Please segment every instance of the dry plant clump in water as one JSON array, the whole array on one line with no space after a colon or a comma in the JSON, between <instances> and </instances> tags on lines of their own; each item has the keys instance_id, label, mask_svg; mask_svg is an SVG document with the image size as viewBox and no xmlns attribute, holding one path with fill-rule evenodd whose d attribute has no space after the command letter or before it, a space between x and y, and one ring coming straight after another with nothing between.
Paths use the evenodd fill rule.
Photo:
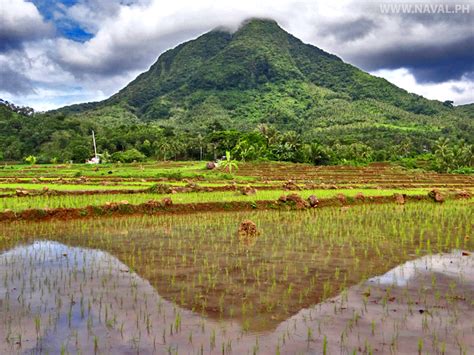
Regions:
<instances>
[{"instance_id":1,"label":"dry plant clump in water","mask_svg":"<svg viewBox=\"0 0 474 355\"><path fill-rule=\"evenodd\" d=\"M394 195L395 201L397 204L404 205L406 202L406 196L405 194L401 194L397 193L395 194Z\"/></svg>"},{"instance_id":2,"label":"dry plant clump in water","mask_svg":"<svg viewBox=\"0 0 474 355\"><path fill-rule=\"evenodd\" d=\"M216 164L213 162L208 162L207 164L206 162L206 167L208 170L212 170L216 168Z\"/></svg>"},{"instance_id":3,"label":"dry plant clump in water","mask_svg":"<svg viewBox=\"0 0 474 355\"><path fill-rule=\"evenodd\" d=\"M444 198L440 191L436 189L432 189L428 194L429 197L435 202L439 203L443 203L445 199Z\"/></svg>"},{"instance_id":4,"label":"dry plant clump in water","mask_svg":"<svg viewBox=\"0 0 474 355\"><path fill-rule=\"evenodd\" d=\"M256 189L251 187L252 186L246 186L241 189L241 194L244 195L248 196L249 195L255 195L257 191Z\"/></svg>"},{"instance_id":5,"label":"dry plant clump in water","mask_svg":"<svg viewBox=\"0 0 474 355\"><path fill-rule=\"evenodd\" d=\"M283 184L283 188L286 190L301 190L301 189L294 181L290 179L290 180Z\"/></svg>"},{"instance_id":6,"label":"dry plant clump in water","mask_svg":"<svg viewBox=\"0 0 474 355\"><path fill-rule=\"evenodd\" d=\"M149 188L150 192L151 192L159 194L166 194L171 193L172 188L164 184L156 184Z\"/></svg>"},{"instance_id":7,"label":"dry plant clump in water","mask_svg":"<svg viewBox=\"0 0 474 355\"><path fill-rule=\"evenodd\" d=\"M472 197L471 193L465 190L458 190L456 193L456 197L460 199L470 199Z\"/></svg>"},{"instance_id":8,"label":"dry plant clump in water","mask_svg":"<svg viewBox=\"0 0 474 355\"><path fill-rule=\"evenodd\" d=\"M295 193L290 194L281 196L278 200L279 203L282 203L296 208L297 209L303 209L308 207L309 205L301 196Z\"/></svg>"},{"instance_id":9,"label":"dry plant clump in water","mask_svg":"<svg viewBox=\"0 0 474 355\"><path fill-rule=\"evenodd\" d=\"M130 203L126 200L121 200L123 201L113 202L108 201L105 203L105 207L114 208L114 207L118 207L120 205L127 205Z\"/></svg>"},{"instance_id":10,"label":"dry plant clump in water","mask_svg":"<svg viewBox=\"0 0 474 355\"><path fill-rule=\"evenodd\" d=\"M152 199L150 199L150 200L146 202L146 204L153 207L157 207L161 206L160 202L156 200Z\"/></svg>"},{"instance_id":11,"label":"dry plant clump in water","mask_svg":"<svg viewBox=\"0 0 474 355\"><path fill-rule=\"evenodd\" d=\"M28 191L24 190L16 190L16 195L19 196L26 196L31 194Z\"/></svg>"},{"instance_id":12,"label":"dry plant clump in water","mask_svg":"<svg viewBox=\"0 0 474 355\"><path fill-rule=\"evenodd\" d=\"M343 204L345 204L347 201L347 199L345 195L341 193L337 195L337 199Z\"/></svg>"},{"instance_id":13,"label":"dry plant clump in water","mask_svg":"<svg viewBox=\"0 0 474 355\"><path fill-rule=\"evenodd\" d=\"M308 202L310 206L314 208L318 206L319 202L319 201L315 195L310 195L308 198Z\"/></svg>"},{"instance_id":14,"label":"dry plant clump in water","mask_svg":"<svg viewBox=\"0 0 474 355\"><path fill-rule=\"evenodd\" d=\"M167 197L168 198L163 198L161 201L162 205L166 207L171 206L172 206L173 203L171 198Z\"/></svg>"},{"instance_id":15,"label":"dry plant clump in water","mask_svg":"<svg viewBox=\"0 0 474 355\"><path fill-rule=\"evenodd\" d=\"M238 234L240 242L248 246L254 244L258 235L260 234L255 223L253 221L249 220L244 220L240 225L238 230Z\"/></svg>"},{"instance_id":16,"label":"dry plant clump in water","mask_svg":"<svg viewBox=\"0 0 474 355\"><path fill-rule=\"evenodd\" d=\"M195 192L199 192L203 190L203 188L196 183L192 182L188 182L185 186L185 190L183 191Z\"/></svg>"},{"instance_id":17,"label":"dry plant clump in water","mask_svg":"<svg viewBox=\"0 0 474 355\"><path fill-rule=\"evenodd\" d=\"M358 192L355 197L356 200L364 201L365 199L365 197L362 192Z\"/></svg>"}]
</instances>

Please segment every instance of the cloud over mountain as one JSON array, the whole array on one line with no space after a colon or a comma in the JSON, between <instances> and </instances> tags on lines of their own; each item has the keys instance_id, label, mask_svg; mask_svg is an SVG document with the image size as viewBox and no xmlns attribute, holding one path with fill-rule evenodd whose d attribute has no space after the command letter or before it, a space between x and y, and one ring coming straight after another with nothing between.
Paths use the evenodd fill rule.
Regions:
<instances>
[{"instance_id":1,"label":"cloud over mountain","mask_svg":"<svg viewBox=\"0 0 474 355\"><path fill-rule=\"evenodd\" d=\"M29 62L17 76L22 84L13 84L2 77L0 95L22 104L39 100L39 89L52 86L51 80L44 78L32 79L37 71L56 69L58 80L69 79L61 84L64 90L73 92L82 91L84 96L91 97L97 90L107 96L113 93L151 65L163 51L218 26L236 28L240 22L249 17L267 17L275 19L284 28L296 36L364 69L392 79L403 67L414 79L416 84L405 88L433 98L443 95L460 103L473 101L472 93L465 89L461 94L454 88L469 88L472 83L474 43L473 23L474 8L467 14L418 14L382 13L379 2L339 1L335 3L314 0L288 1L277 0L256 2L247 0L229 2L177 0L172 2L160 0L123 0L114 2L94 0L74 0L55 3L49 6L47 1L0 0L0 4L6 20L0 24L0 58L12 62L21 52L22 62ZM28 97L21 94L14 85L26 88L30 84L37 94L30 90ZM66 99L57 105L73 103Z\"/></svg>"}]
</instances>

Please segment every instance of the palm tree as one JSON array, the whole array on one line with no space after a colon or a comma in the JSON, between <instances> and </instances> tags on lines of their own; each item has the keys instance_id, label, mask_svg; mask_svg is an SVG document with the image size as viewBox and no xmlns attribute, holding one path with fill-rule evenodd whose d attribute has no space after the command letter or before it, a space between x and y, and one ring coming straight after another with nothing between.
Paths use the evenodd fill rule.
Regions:
<instances>
[{"instance_id":1,"label":"palm tree","mask_svg":"<svg viewBox=\"0 0 474 355\"><path fill-rule=\"evenodd\" d=\"M435 155L438 167L442 171L446 172L450 170L451 164L453 160L453 152L450 146L450 142L448 138L442 138L437 141L435 152Z\"/></svg>"},{"instance_id":2,"label":"palm tree","mask_svg":"<svg viewBox=\"0 0 474 355\"><path fill-rule=\"evenodd\" d=\"M293 150L297 150L301 145L301 138L299 134L294 131L288 131L282 136L281 141L285 144L286 144Z\"/></svg>"},{"instance_id":3,"label":"palm tree","mask_svg":"<svg viewBox=\"0 0 474 355\"><path fill-rule=\"evenodd\" d=\"M278 140L278 137L279 133L275 127L267 124L258 124L257 129L264 137L266 141L267 148L271 145L275 144Z\"/></svg>"},{"instance_id":4,"label":"palm tree","mask_svg":"<svg viewBox=\"0 0 474 355\"><path fill-rule=\"evenodd\" d=\"M232 170L233 168L237 169L238 168L238 164L236 160L232 160L231 158L230 151L226 151L226 159L220 162L220 166L225 170L231 174L232 174Z\"/></svg>"},{"instance_id":5,"label":"palm tree","mask_svg":"<svg viewBox=\"0 0 474 355\"><path fill-rule=\"evenodd\" d=\"M163 161L166 161L169 152L170 154L173 148L171 144L166 140L162 140L158 142L157 142L156 146L158 155L162 155L163 159Z\"/></svg>"}]
</instances>

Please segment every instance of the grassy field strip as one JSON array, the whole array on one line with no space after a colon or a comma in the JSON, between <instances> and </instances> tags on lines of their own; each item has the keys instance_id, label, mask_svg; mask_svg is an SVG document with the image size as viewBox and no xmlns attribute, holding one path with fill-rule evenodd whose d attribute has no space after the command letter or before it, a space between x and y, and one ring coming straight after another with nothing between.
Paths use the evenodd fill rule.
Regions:
<instances>
[{"instance_id":1,"label":"grassy field strip","mask_svg":"<svg viewBox=\"0 0 474 355\"><path fill-rule=\"evenodd\" d=\"M151 186L149 185L135 185L131 184L107 185L86 185L64 184L25 184L19 183L21 184L0 184L0 189L10 189L41 190L46 187L51 190L64 191L79 191L102 190L120 190L122 189L127 190L134 189L138 190Z\"/></svg>"},{"instance_id":2,"label":"grassy field strip","mask_svg":"<svg viewBox=\"0 0 474 355\"><path fill-rule=\"evenodd\" d=\"M28 209L59 208L79 208L89 206L98 206L106 204L108 202L115 202L126 201L131 204L139 204L144 203L152 199L160 199L166 197L170 197L175 204L185 203L247 201L270 200L277 200L281 195L291 193L291 191L277 190L258 191L257 194L246 196L234 191L216 192L183 193L171 194L155 194L151 193L103 195L57 196L35 196L19 198L11 197L7 197L0 200L0 211L11 210L16 212ZM398 190L394 189L380 190L376 189L359 191L354 189L340 189L338 190L307 190L298 192L304 199L313 194L319 198L325 198L337 196L339 194L343 194L348 197L354 197L357 193L362 192L364 196L389 196L395 193L404 193L410 195L423 194L427 193L430 189L420 189Z\"/></svg>"},{"instance_id":3,"label":"grassy field strip","mask_svg":"<svg viewBox=\"0 0 474 355\"><path fill-rule=\"evenodd\" d=\"M65 166L60 168L48 165L34 166L16 166L0 169L0 177L19 178L51 178L55 177L70 178L85 176L93 178L168 178L172 179L195 178L204 178L207 180L218 180L235 178L239 180L248 181L255 179L247 176L243 177L239 176L234 177L220 170L209 170L205 169L205 163L201 162L187 162L178 166L168 166L164 163L143 165L117 165L113 164L107 165L102 165L98 168L88 165L75 165L72 167Z\"/></svg>"}]
</instances>

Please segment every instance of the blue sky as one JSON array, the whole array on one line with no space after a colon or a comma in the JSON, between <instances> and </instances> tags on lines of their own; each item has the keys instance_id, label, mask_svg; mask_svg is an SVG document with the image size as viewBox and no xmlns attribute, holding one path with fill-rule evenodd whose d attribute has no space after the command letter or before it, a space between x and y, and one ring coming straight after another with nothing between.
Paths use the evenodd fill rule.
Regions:
<instances>
[{"instance_id":1,"label":"blue sky","mask_svg":"<svg viewBox=\"0 0 474 355\"><path fill-rule=\"evenodd\" d=\"M93 35L82 28L81 24L66 16L59 18L54 18L59 14L63 13L63 9L70 7L78 3L78 0L62 0L58 1L44 0L33 0L33 2L45 20L53 22L58 33L58 35L75 41L84 42L92 38Z\"/></svg>"},{"instance_id":2,"label":"blue sky","mask_svg":"<svg viewBox=\"0 0 474 355\"><path fill-rule=\"evenodd\" d=\"M381 6L386 0L360 2L353 0L342 0L334 2L320 0L241 0L237 1L191 0L50 0L0 0L2 19L0 25L0 97L20 105L29 105L38 110L46 110L74 103L101 100L115 93L155 62L160 53L181 43L219 26L235 28L245 19L251 17L266 17L275 19L284 29L305 41L337 55L347 62L371 73L380 76L405 89L432 99L454 100L456 104L474 102L474 6L468 2L459 2L470 6L468 12L450 14L442 13L382 13ZM439 4L438 0L425 3Z\"/></svg>"}]
</instances>

